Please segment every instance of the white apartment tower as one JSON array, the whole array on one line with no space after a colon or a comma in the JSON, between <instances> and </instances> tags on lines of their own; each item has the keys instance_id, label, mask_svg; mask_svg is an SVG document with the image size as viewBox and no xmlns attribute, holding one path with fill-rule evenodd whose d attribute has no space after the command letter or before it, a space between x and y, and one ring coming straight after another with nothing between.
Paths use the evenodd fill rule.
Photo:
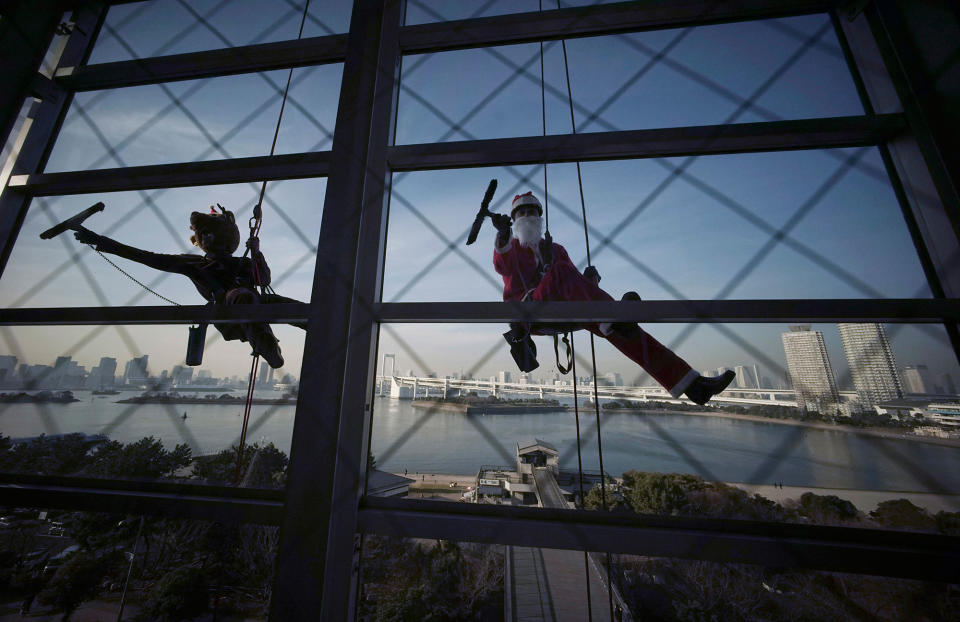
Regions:
<instances>
[{"instance_id":1,"label":"white apartment tower","mask_svg":"<svg viewBox=\"0 0 960 622\"><path fill-rule=\"evenodd\" d=\"M804 411L815 410L823 414L835 414L839 408L839 395L833 369L826 349L822 331L811 331L810 325L791 325L790 331L781 335L789 371L799 408Z\"/></svg>"},{"instance_id":2,"label":"white apartment tower","mask_svg":"<svg viewBox=\"0 0 960 622\"><path fill-rule=\"evenodd\" d=\"M886 401L903 397L903 389L889 342L881 325L872 323L840 323L838 327L859 401L867 407Z\"/></svg>"},{"instance_id":3,"label":"white apartment tower","mask_svg":"<svg viewBox=\"0 0 960 622\"><path fill-rule=\"evenodd\" d=\"M908 365L903 368L901 377L906 392L916 394L928 394L934 392L935 384L931 381L929 371L926 365Z\"/></svg>"}]
</instances>

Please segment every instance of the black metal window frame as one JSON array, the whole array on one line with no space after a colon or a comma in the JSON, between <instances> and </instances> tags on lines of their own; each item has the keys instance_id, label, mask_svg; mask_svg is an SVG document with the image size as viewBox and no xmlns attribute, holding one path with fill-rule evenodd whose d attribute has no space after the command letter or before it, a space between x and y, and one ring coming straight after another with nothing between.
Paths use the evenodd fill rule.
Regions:
<instances>
[{"instance_id":1,"label":"black metal window frame","mask_svg":"<svg viewBox=\"0 0 960 622\"><path fill-rule=\"evenodd\" d=\"M954 539L923 534L673 517L626 518L586 512L501 507L467 508L440 503L363 497L378 329L383 322L503 322L512 320L761 323L856 321L941 324L960 353L957 254L956 196L944 180L951 174L935 159L936 140L904 60L902 35L891 27L891 1L881 0L847 10L827 0L759 0L620 3L404 27L402 0L355 0L348 34L93 65L84 64L110 3L49 1L30 21L39 36L52 35L62 10L74 9L75 24L53 80L21 81L20 98L33 97L30 131L0 202L0 270L4 269L32 197L328 176L326 201L344 208L323 212L311 304L214 307L0 308L0 325L179 324L200 320L308 322L287 489L283 493L157 483L145 484L1 474L0 485L8 502L31 506L96 509L281 525L272 619L345 619L351 617L359 532L740 562L955 581L960 579L960 546ZM934 296L929 299L719 300L565 303L382 303L380 295L391 174L402 171L500 165L848 147L879 147ZM861 116L392 146L401 57L409 54L809 14L829 13L868 113ZM329 151L58 173L42 172L74 92L201 78L326 63L345 63L333 145ZM924 229L933 214L951 224L947 232ZM886 76L860 78L861 67L885 67ZM883 100L883 88L897 95Z\"/></svg>"}]
</instances>

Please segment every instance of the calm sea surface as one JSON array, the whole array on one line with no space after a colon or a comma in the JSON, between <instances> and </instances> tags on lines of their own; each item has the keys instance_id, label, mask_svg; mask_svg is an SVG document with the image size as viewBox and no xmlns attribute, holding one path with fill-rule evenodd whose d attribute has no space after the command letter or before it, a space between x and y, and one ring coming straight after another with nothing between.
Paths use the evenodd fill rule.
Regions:
<instances>
[{"instance_id":1,"label":"calm sea surface","mask_svg":"<svg viewBox=\"0 0 960 622\"><path fill-rule=\"evenodd\" d=\"M709 479L766 484L776 481L788 485L899 491L960 492L960 449L910 441L880 439L842 432L726 419L667 414L601 414L602 437L598 438L594 412L589 410L580 414L581 459L584 470L599 470L598 441L602 442L604 471L618 475L629 469L695 473ZM373 452L381 469L392 471L475 474L480 465L513 465L517 441L535 437L551 443L560 450L562 467L577 469L577 431L574 412L473 416L450 413L432 413L411 407L411 402L377 398L374 403ZM238 442L242 416L242 405L135 405L115 403L138 392L102 397L78 390L79 403L42 405L0 404L0 433L13 438L72 432L103 434L125 443L153 435L169 445L188 442L196 453L213 453ZM249 442L267 441L288 452L293 424L294 406L254 406L248 437ZM276 398L280 393L258 390L257 397Z\"/></svg>"}]
</instances>

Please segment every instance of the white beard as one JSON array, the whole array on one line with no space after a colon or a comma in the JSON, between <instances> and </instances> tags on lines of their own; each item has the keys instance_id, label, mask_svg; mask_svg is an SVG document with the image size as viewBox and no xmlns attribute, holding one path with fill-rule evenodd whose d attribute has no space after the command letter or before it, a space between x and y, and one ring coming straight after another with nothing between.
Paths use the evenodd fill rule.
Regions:
<instances>
[{"instance_id":1,"label":"white beard","mask_svg":"<svg viewBox=\"0 0 960 622\"><path fill-rule=\"evenodd\" d=\"M542 218L538 216L525 216L516 219L513 224L513 232L519 243L523 246L533 248L537 247L542 237Z\"/></svg>"}]
</instances>

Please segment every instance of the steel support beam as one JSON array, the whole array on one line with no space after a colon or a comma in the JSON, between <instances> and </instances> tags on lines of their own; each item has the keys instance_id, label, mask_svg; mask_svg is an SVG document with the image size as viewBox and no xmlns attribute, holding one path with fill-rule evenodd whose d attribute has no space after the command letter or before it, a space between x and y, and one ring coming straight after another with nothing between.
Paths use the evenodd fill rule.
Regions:
<instances>
[{"instance_id":1,"label":"steel support beam","mask_svg":"<svg viewBox=\"0 0 960 622\"><path fill-rule=\"evenodd\" d=\"M393 146L388 157L393 171L423 170L460 167L493 166L600 160L683 156L790 150L838 148L877 145L904 129L905 124L900 114L879 115L673 128L574 134Z\"/></svg>"},{"instance_id":2,"label":"steel support beam","mask_svg":"<svg viewBox=\"0 0 960 622\"><path fill-rule=\"evenodd\" d=\"M0 25L0 58L4 59L0 67L0 83L3 87L0 91L0 145L5 145L25 99L31 94L33 82L53 38L55 28L60 22L63 10L58 3L51 0L40 0L32 3L21 2L11 3L5 10Z\"/></svg>"},{"instance_id":3,"label":"steel support beam","mask_svg":"<svg viewBox=\"0 0 960 622\"><path fill-rule=\"evenodd\" d=\"M555 39L616 34L621 33L790 16L828 11L836 3L826 0L732 0L721 2L714 0L647 0L643 2L625 2L614 4L591 4L584 7L506 15L486 18L442 22L406 27L401 30L400 47L405 54L435 52L484 46L513 44Z\"/></svg>"},{"instance_id":4,"label":"steel support beam","mask_svg":"<svg viewBox=\"0 0 960 622\"><path fill-rule=\"evenodd\" d=\"M392 170L401 171L482 166L698 155L768 151L852 147L878 144L904 129L903 117L897 114L883 115L644 130L560 135L397 146L390 148L388 158ZM133 167L12 176L10 186L31 196L45 196L189 186L325 176L330 172L330 151Z\"/></svg>"},{"instance_id":5,"label":"steel support beam","mask_svg":"<svg viewBox=\"0 0 960 622\"><path fill-rule=\"evenodd\" d=\"M65 67L57 71L54 79L62 86L73 91L85 91L197 79L294 67L335 63L343 61L346 42L346 34L324 36L181 54L96 64L78 68Z\"/></svg>"},{"instance_id":6,"label":"steel support beam","mask_svg":"<svg viewBox=\"0 0 960 622\"><path fill-rule=\"evenodd\" d=\"M325 202L330 208L323 210L299 394L291 447L285 504L270 613L271 620L295 621L342 620L347 617L344 594L330 594L328 590L338 584L329 572L349 573L352 569L335 567L341 550L337 539L347 538L352 542L355 525L345 528L334 502L343 476L338 471L345 468L356 472L361 466L340 461L350 456L340 454L339 437L342 419L362 417L360 412L343 413L347 360L350 337L360 223L364 218L366 189L370 182L368 167L385 6L383 0L354 0L340 95ZM339 584L347 589L351 577L339 576Z\"/></svg>"},{"instance_id":7,"label":"steel support beam","mask_svg":"<svg viewBox=\"0 0 960 622\"><path fill-rule=\"evenodd\" d=\"M352 296L337 444L337 460L334 474L332 509L322 591L323 618L329 620L355 620L359 577L356 571L360 564L360 542L357 533L357 509L366 485L372 412L372 392L375 382L379 325L376 321L376 304L381 295L391 172L386 161L394 124L401 64L398 35L405 4L402 0L386 0L382 2L381 36L376 68L376 85L371 116L369 143L363 187L363 199Z\"/></svg>"},{"instance_id":8,"label":"steel support beam","mask_svg":"<svg viewBox=\"0 0 960 622\"><path fill-rule=\"evenodd\" d=\"M693 559L725 563L751 563L769 566L847 572L947 582L960 582L960 541L954 537L897 531L691 517L616 514L570 510L458 504L385 498L365 498L357 513L359 532L394 537L439 539ZM283 521L282 491L150 481L133 481L11 474L0 474L0 491L5 505L82 511L124 513L174 518L276 525Z\"/></svg>"},{"instance_id":9,"label":"steel support beam","mask_svg":"<svg viewBox=\"0 0 960 622\"><path fill-rule=\"evenodd\" d=\"M465 302L371 303L358 295L356 300L362 307L362 318L357 318L353 325L357 331L369 329L371 323L478 323L547 322L733 323L805 323L868 322L891 323L937 323L960 320L960 299L812 299L790 300L683 300L548 302ZM123 325L186 324L202 321L231 323L252 322L287 323L304 321L310 316L311 306L302 303L268 305L92 307L72 308L20 308L0 309L0 325Z\"/></svg>"},{"instance_id":10,"label":"steel support beam","mask_svg":"<svg viewBox=\"0 0 960 622\"><path fill-rule=\"evenodd\" d=\"M190 324L200 321L223 323L265 322L277 324L306 321L309 314L309 306L304 303L285 303L281 304L229 305L199 305L111 307L35 308L12 308L0 309L0 325L144 325L167 324Z\"/></svg>"},{"instance_id":11,"label":"steel support beam","mask_svg":"<svg viewBox=\"0 0 960 622\"><path fill-rule=\"evenodd\" d=\"M32 105L22 131L25 137L17 155L12 174L33 174L42 172L72 98L69 92L60 97L50 101L38 100ZM69 38L60 59L60 63L78 65L86 61L107 9L99 4L77 10L73 15L76 26ZM0 275L2 275L30 203L30 197L7 187L0 190ZM25 94L19 93L17 101L22 102ZM26 8L29 3L20 3Z\"/></svg>"},{"instance_id":12,"label":"steel support beam","mask_svg":"<svg viewBox=\"0 0 960 622\"><path fill-rule=\"evenodd\" d=\"M10 474L0 474L0 496L5 506L42 508L151 515L169 518L197 519L224 522L279 524L283 509L282 491L153 481L111 480L102 479Z\"/></svg>"},{"instance_id":13,"label":"steel support beam","mask_svg":"<svg viewBox=\"0 0 960 622\"><path fill-rule=\"evenodd\" d=\"M330 151L300 153L193 162L52 173L45 173L11 176L9 186L19 192L33 196L48 196L223 184L326 176L330 166Z\"/></svg>"},{"instance_id":14,"label":"steel support beam","mask_svg":"<svg viewBox=\"0 0 960 622\"><path fill-rule=\"evenodd\" d=\"M787 16L827 11L835 3L824 0L742 0L722 2L699 0L680 2L657 0L643 3L629 2L423 25L401 28L400 45L404 53L432 52L472 47L598 35ZM296 40L100 64L77 68L67 66L57 72L56 81L72 91L84 91L209 77L298 66L343 62L347 36L340 34Z\"/></svg>"},{"instance_id":15,"label":"steel support beam","mask_svg":"<svg viewBox=\"0 0 960 622\"><path fill-rule=\"evenodd\" d=\"M569 510L478 505L368 497L358 513L361 532L404 538L424 538L617 553L732 563L747 563L786 568L799 568L950 582L960 581L960 541L954 537L906 532L671 516L627 515Z\"/></svg>"}]
</instances>

